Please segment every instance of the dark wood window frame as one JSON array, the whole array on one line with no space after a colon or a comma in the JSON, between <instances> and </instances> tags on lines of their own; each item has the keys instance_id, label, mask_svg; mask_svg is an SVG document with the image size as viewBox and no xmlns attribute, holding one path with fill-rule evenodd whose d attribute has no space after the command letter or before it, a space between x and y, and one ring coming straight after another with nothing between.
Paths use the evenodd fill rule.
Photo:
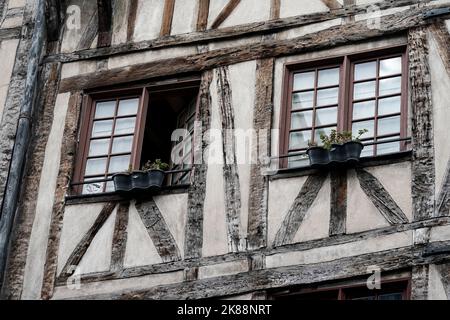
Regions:
<instances>
[{"instance_id":1,"label":"dark wood window frame","mask_svg":"<svg viewBox=\"0 0 450 320\"><path fill-rule=\"evenodd\" d=\"M88 158L91 136L94 121L96 106L97 102L116 100L116 113L118 101L133 98L139 98L139 105L136 120L133 143L131 154L131 166L133 170L139 170L141 162L141 158L147 114L150 103L149 97L151 92L161 92L181 89L192 86L199 87L200 83L200 77L195 76L191 77L174 79L167 81L160 81L124 87L86 91L83 95L83 101L81 114L79 123L78 144L76 160L72 186L71 190L74 195L82 196L83 188L85 180L85 175L86 165ZM106 192L100 192L95 195L84 195L89 197L96 196L103 196ZM111 155L112 141L111 143L108 155L108 159ZM107 179L108 172L105 172L104 179ZM197 100L196 113L198 113L198 102ZM114 135L114 126L112 135ZM116 120L117 113L114 117Z\"/></svg>"},{"instance_id":2,"label":"dark wood window frame","mask_svg":"<svg viewBox=\"0 0 450 320\"><path fill-rule=\"evenodd\" d=\"M324 58L314 59L302 62L295 62L284 64L283 91L281 105L279 149L279 165L282 170L288 168L288 155L292 152L289 147L291 127L291 120L294 79L294 74L315 70L325 69L340 66L339 78L340 76L339 86L337 131L351 131L353 120L353 93L354 65L368 61L387 59L391 57L402 57L401 109L400 116L401 129L400 136L400 154L408 149L408 109L409 105L408 86L408 64L407 45L401 45L399 46L389 47L363 51L355 53ZM376 114L378 111L378 101L380 97L378 94L378 80L381 79L377 71L376 102ZM317 92L317 77L316 75L314 91ZM307 151L301 148L294 152L294 153ZM314 112L313 117L313 127L314 129L315 114ZM379 71L379 62L376 70ZM392 74L386 78L394 77ZM371 79L366 79L363 81L368 81ZM374 118L377 119L377 113ZM311 138L314 139L314 133ZM380 135L378 138L383 139ZM299 130L307 130L303 128Z\"/></svg>"}]
</instances>

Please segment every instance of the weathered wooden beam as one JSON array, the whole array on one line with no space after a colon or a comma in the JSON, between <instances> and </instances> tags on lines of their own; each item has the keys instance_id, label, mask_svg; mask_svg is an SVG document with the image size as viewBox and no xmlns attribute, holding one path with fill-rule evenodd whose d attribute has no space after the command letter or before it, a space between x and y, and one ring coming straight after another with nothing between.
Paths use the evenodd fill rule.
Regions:
<instances>
[{"instance_id":1,"label":"weathered wooden beam","mask_svg":"<svg viewBox=\"0 0 450 320\"><path fill-rule=\"evenodd\" d=\"M379 180L367 171L362 169L356 169L357 175L361 187L364 192L379 211L383 216L391 225L408 223L408 219L404 213L389 193L380 182Z\"/></svg>"},{"instance_id":2,"label":"weathered wooden beam","mask_svg":"<svg viewBox=\"0 0 450 320\"><path fill-rule=\"evenodd\" d=\"M18 38L20 37L22 27L14 27L16 28L12 28L0 29L0 41Z\"/></svg>"},{"instance_id":3,"label":"weathered wooden beam","mask_svg":"<svg viewBox=\"0 0 450 320\"><path fill-rule=\"evenodd\" d=\"M445 21L446 20L439 20L434 24L430 28L431 33L437 44L440 55L449 76L450 78L450 32Z\"/></svg>"},{"instance_id":4,"label":"weathered wooden beam","mask_svg":"<svg viewBox=\"0 0 450 320\"><path fill-rule=\"evenodd\" d=\"M128 43L132 41L135 30L137 16L138 4L138 0L129 0L128 14L127 31L127 41Z\"/></svg>"},{"instance_id":5,"label":"weathered wooden beam","mask_svg":"<svg viewBox=\"0 0 450 320\"><path fill-rule=\"evenodd\" d=\"M446 263L448 264L442 264L436 265L436 268L438 272L447 297L450 301L450 264Z\"/></svg>"},{"instance_id":6,"label":"weathered wooden beam","mask_svg":"<svg viewBox=\"0 0 450 320\"><path fill-rule=\"evenodd\" d=\"M114 210L117 205L116 203L109 203L105 204L100 213L92 225L82 239L77 245L67 260L61 272L61 277L66 279L70 277L75 272L77 267L81 261L95 237Z\"/></svg>"},{"instance_id":7,"label":"weathered wooden beam","mask_svg":"<svg viewBox=\"0 0 450 320\"><path fill-rule=\"evenodd\" d=\"M161 264L127 268L120 272L105 272L81 275L80 279L81 283L99 282L116 279L122 279L177 271L195 268L201 266L206 266L242 260L251 257L272 255L281 253L302 251L322 247L327 247L360 241L385 236L399 232L448 225L450 222L450 217L441 217L428 220L420 221L402 225L391 226L373 230L365 231L353 234L348 234L314 240L273 248L268 247L255 250L251 252L229 253L225 255L197 258ZM66 285L66 281L58 280L58 285ZM253 264L259 264L256 260Z\"/></svg>"},{"instance_id":8,"label":"weathered wooden beam","mask_svg":"<svg viewBox=\"0 0 450 320\"><path fill-rule=\"evenodd\" d=\"M269 59L257 60L255 92L255 105L253 115L253 128L258 134L257 141L252 142L253 151L251 156L258 156L257 163L251 165L248 219L247 242L248 249L252 250L267 246L267 229L268 207L268 190L269 184L268 177L263 175L264 157L270 157L271 133L271 129L273 110L273 99L274 59Z\"/></svg>"},{"instance_id":9,"label":"weathered wooden beam","mask_svg":"<svg viewBox=\"0 0 450 320\"><path fill-rule=\"evenodd\" d=\"M46 15L47 33L47 37L49 41L56 41L58 40L63 26L66 9L66 0L59 1L55 0L46 0Z\"/></svg>"},{"instance_id":10,"label":"weathered wooden beam","mask_svg":"<svg viewBox=\"0 0 450 320\"><path fill-rule=\"evenodd\" d=\"M163 262L181 261L181 255L175 240L168 227L161 213L154 200L152 199L144 202L136 202L136 208L142 220L155 247Z\"/></svg>"},{"instance_id":11,"label":"weathered wooden beam","mask_svg":"<svg viewBox=\"0 0 450 320\"><path fill-rule=\"evenodd\" d=\"M393 271L445 261L450 259L449 255L441 255L424 258L420 256L420 250L413 246L402 248L394 249L338 259L333 261L307 265L298 265L268 269L251 271L234 275L201 280L192 282L187 285L183 283L159 286L143 290L130 290L102 295L80 297L80 299L126 299L152 299L159 300L172 299L176 300L195 299L243 294L243 293L317 283L328 281L341 280L361 276L371 275L369 266L377 265L385 272Z\"/></svg>"},{"instance_id":12,"label":"weathered wooden beam","mask_svg":"<svg viewBox=\"0 0 450 320\"><path fill-rule=\"evenodd\" d=\"M412 270L411 289L411 300L428 300L429 284L428 285L429 279L429 265L421 265L417 266L413 266Z\"/></svg>"},{"instance_id":13,"label":"weathered wooden beam","mask_svg":"<svg viewBox=\"0 0 450 320\"><path fill-rule=\"evenodd\" d=\"M69 103L64 131L64 137L61 149L61 157L58 176L56 183L55 194L52 212L46 256L42 288L42 299L50 299L53 294L54 286L57 276L58 256L61 232L62 230L65 207L65 197L73 172L76 158L78 130L78 123L81 111L82 99L82 92L75 92L70 95Z\"/></svg>"},{"instance_id":14,"label":"weathered wooden beam","mask_svg":"<svg viewBox=\"0 0 450 320\"><path fill-rule=\"evenodd\" d=\"M92 45L93 42L99 31L98 26L99 28L98 20L99 16L98 15L98 10L96 9L95 11L91 13L90 18L79 41L77 45L77 50L89 49Z\"/></svg>"},{"instance_id":15,"label":"weathered wooden beam","mask_svg":"<svg viewBox=\"0 0 450 320\"><path fill-rule=\"evenodd\" d=\"M301 189L293 204L286 215L282 224L276 235L273 245L274 247L281 246L292 243L295 236L301 225L306 214L312 205L323 185L328 175L328 173L321 172L315 175L311 175L304 184Z\"/></svg>"},{"instance_id":16,"label":"weathered wooden beam","mask_svg":"<svg viewBox=\"0 0 450 320\"><path fill-rule=\"evenodd\" d=\"M412 169L412 185L413 215L415 220L425 219L433 216L435 201L435 170L433 124L433 109L431 79L429 62L428 58L429 54L429 46L427 38L427 28L418 26L410 30L408 39L409 57L409 72L410 90L412 106L412 148L413 152Z\"/></svg>"},{"instance_id":17,"label":"weathered wooden beam","mask_svg":"<svg viewBox=\"0 0 450 320\"><path fill-rule=\"evenodd\" d=\"M185 236L184 255L185 259L198 258L202 256L203 240L203 216L206 191L207 169L208 171L207 163L195 159L192 171L192 176L191 185L188 191L188 203L187 220L185 230ZM208 71L203 73L200 87L199 98L199 109L196 120L201 124L201 128L196 128L194 142L194 155L204 155L209 145L209 141L203 138L211 127L211 101L210 88L213 77L213 71Z\"/></svg>"},{"instance_id":18,"label":"weathered wooden beam","mask_svg":"<svg viewBox=\"0 0 450 320\"><path fill-rule=\"evenodd\" d=\"M241 0L230 0L227 4L219 14L214 21L211 26L211 29L216 29L225 21L241 2Z\"/></svg>"},{"instance_id":19,"label":"weathered wooden beam","mask_svg":"<svg viewBox=\"0 0 450 320\"><path fill-rule=\"evenodd\" d=\"M334 10L339 9L343 7L341 3L339 1L335 0L321 0L330 10Z\"/></svg>"},{"instance_id":20,"label":"weathered wooden beam","mask_svg":"<svg viewBox=\"0 0 450 320\"><path fill-rule=\"evenodd\" d=\"M162 37L169 36L171 33L173 16L174 12L175 4L175 0L165 0L163 17L162 19L162 23L160 32L160 36Z\"/></svg>"},{"instance_id":21,"label":"weathered wooden beam","mask_svg":"<svg viewBox=\"0 0 450 320\"><path fill-rule=\"evenodd\" d=\"M436 210L437 216L443 216L450 215L450 159L449 159L443 183L439 194L437 198L436 206Z\"/></svg>"},{"instance_id":22,"label":"weathered wooden beam","mask_svg":"<svg viewBox=\"0 0 450 320\"><path fill-rule=\"evenodd\" d=\"M380 21L381 29L372 29L367 25L367 21L360 21L340 26L336 26L319 32L286 40L268 40L263 42L231 48L225 48L198 54L159 61L140 64L71 77L63 80L61 84L61 93L81 88L85 89L116 84L126 82L148 79L149 75L153 77L166 76L189 72L198 72L221 66L257 59L283 56L319 50L360 41L397 34L417 25L424 25L430 22L422 19L421 15L430 9L418 8L382 17Z\"/></svg>"},{"instance_id":23,"label":"weathered wooden beam","mask_svg":"<svg viewBox=\"0 0 450 320\"><path fill-rule=\"evenodd\" d=\"M116 216L115 225L112 244L112 249L111 266L110 270L119 271L123 269L124 264L124 260L126 248L127 238L127 229L128 225L129 215L130 201L119 203Z\"/></svg>"},{"instance_id":24,"label":"weathered wooden beam","mask_svg":"<svg viewBox=\"0 0 450 320\"><path fill-rule=\"evenodd\" d=\"M330 203L330 216L329 235L334 236L346 233L347 207L347 170L345 169L343 170L332 170L330 173L331 190Z\"/></svg>"},{"instance_id":25,"label":"weathered wooden beam","mask_svg":"<svg viewBox=\"0 0 450 320\"><path fill-rule=\"evenodd\" d=\"M271 0L271 13L270 15L271 19L275 20L280 18L280 16L281 0Z\"/></svg>"},{"instance_id":26,"label":"weathered wooden beam","mask_svg":"<svg viewBox=\"0 0 450 320\"><path fill-rule=\"evenodd\" d=\"M208 20L209 12L210 0L198 0L199 2L198 14L197 21L197 26L196 30L199 31L203 31L207 29Z\"/></svg>"},{"instance_id":27,"label":"weathered wooden beam","mask_svg":"<svg viewBox=\"0 0 450 320\"><path fill-rule=\"evenodd\" d=\"M212 29L202 32L197 32L173 36L135 43L131 42L111 47L82 50L71 53L62 53L47 56L44 60L45 63L54 62L71 62L75 61L108 57L121 54L128 54L132 53L188 44L196 45L195 44L232 39L240 37L248 37L260 34L270 34L287 29L334 19L347 17L351 15L367 13L367 9L370 5L366 4L338 10L330 12L324 12L262 22L253 23L218 29ZM421 0L399 0L394 2L382 2L378 4L381 10L388 9L392 7L411 5L421 2ZM210 0L200 0L203 8L208 1ZM130 17L128 26L134 26ZM203 9L206 13L206 19L208 10ZM132 3L138 0L130 0Z\"/></svg>"},{"instance_id":28,"label":"weathered wooden beam","mask_svg":"<svg viewBox=\"0 0 450 320\"><path fill-rule=\"evenodd\" d=\"M222 126L221 130L222 134L223 158L224 163L223 168L225 195L225 205L228 246L230 252L238 252L240 249L240 225L241 203L241 197L239 175L237 164L236 147L236 139L234 134L235 128L234 111L232 99L232 91L229 79L229 75L228 66L216 69L217 81L218 101Z\"/></svg>"},{"instance_id":29,"label":"weathered wooden beam","mask_svg":"<svg viewBox=\"0 0 450 320\"><path fill-rule=\"evenodd\" d=\"M106 47L111 45L112 37L112 0L97 0L98 16L98 38L97 47Z\"/></svg>"}]
</instances>

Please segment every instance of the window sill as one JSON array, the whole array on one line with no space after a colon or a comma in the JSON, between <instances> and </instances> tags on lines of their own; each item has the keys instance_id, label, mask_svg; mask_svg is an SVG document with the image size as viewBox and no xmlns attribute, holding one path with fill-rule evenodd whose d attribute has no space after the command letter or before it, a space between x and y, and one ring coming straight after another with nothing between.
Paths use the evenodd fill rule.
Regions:
<instances>
[{"instance_id":1,"label":"window sill","mask_svg":"<svg viewBox=\"0 0 450 320\"><path fill-rule=\"evenodd\" d=\"M65 201L66 205L90 204L97 203L116 201L123 201L133 199L139 199L146 198L150 195L145 193L137 194L133 193L127 194L122 194L115 192L111 192L109 193L105 193L89 195L80 195L66 196ZM187 193L190 186L190 184L183 184L185 185L168 186L163 188L157 195L167 195Z\"/></svg>"},{"instance_id":2,"label":"window sill","mask_svg":"<svg viewBox=\"0 0 450 320\"><path fill-rule=\"evenodd\" d=\"M396 153L380 156L370 157L361 158L360 163L354 166L356 168L361 168L392 164L404 162L411 161L412 157L412 151L406 151L402 152ZM277 174L270 176L269 178L271 181L276 180L297 177L307 176L316 173L320 171L319 169L314 169L308 166L309 167L294 168L284 169L280 169Z\"/></svg>"}]
</instances>

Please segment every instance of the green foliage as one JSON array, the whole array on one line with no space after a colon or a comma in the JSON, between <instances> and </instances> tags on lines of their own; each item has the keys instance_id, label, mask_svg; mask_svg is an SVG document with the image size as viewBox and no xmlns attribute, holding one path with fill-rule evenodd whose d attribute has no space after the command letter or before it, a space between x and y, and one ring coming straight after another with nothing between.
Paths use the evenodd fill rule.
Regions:
<instances>
[{"instance_id":1,"label":"green foliage","mask_svg":"<svg viewBox=\"0 0 450 320\"><path fill-rule=\"evenodd\" d=\"M146 171L157 170L167 171L170 167L167 163L162 162L161 159L157 159L153 162L149 160L142 168L142 171Z\"/></svg>"},{"instance_id":2,"label":"green foliage","mask_svg":"<svg viewBox=\"0 0 450 320\"><path fill-rule=\"evenodd\" d=\"M342 144L353 141L360 142L360 140L362 136L363 135L369 131L367 129L363 129L358 132L358 136L354 137L350 131L338 132L336 131L338 130L332 130L330 134L331 135L321 134L320 136L324 149L331 150L333 144ZM308 142L309 147L316 147L317 143Z\"/></svg>"}]
</instances>

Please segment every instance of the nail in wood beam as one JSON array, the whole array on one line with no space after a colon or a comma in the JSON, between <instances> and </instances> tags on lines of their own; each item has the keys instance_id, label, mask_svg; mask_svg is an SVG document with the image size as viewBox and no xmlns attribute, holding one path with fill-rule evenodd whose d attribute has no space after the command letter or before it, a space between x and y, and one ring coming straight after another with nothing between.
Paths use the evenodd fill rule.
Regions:
<instances>
[{"instance_id":1,"label":"nail in wood beam","mask_svg":"<svg viewBox=\"0 0 450 320\"><path fill-rule=\"evenodd\" d=\"M331 180L331 195L330 218L329 235L332 236L344 234L346 233L347 205L347 169L341 170L332 170L330 174Z\"/></svg>"},{"instance_id":2,"label":"nail in wood beam","mask_svg":"<svg viewBox=\"0 0 450 320\"><path fill-rule=\"evenodd\" d=\"M203 216L206 191L207 169L208 171L207 163L202 159L195 159L192 171L191 185L188 191L188 203L187 220L185 230L185 234L184 255L185 259L199 258L202 256L203 240ZM203 73L200 87L199 100L199 110L196 117L196 121L201 123L201 128L195 127L194 148L194 154L203 156L210 143L203 138L209 130L211 125L211 101L210 88L213 77L213 71L207 71Z\"/></svg>"},{"instance_id":3,"label":"nail in wood beam","mask_svg":"<svg viewBox=\"0 0 450 320\"><path fill-rule=\"evenodd\" d=\"M253 149L252 156L257 158L257 164L251 164L250 192L249 197L248 230L247 234L248 246L248 250L257 249L267 245L267 226L268 204L268 178L263 175L262 171L263 167L261 161L263 157L270 157L271 128L273 109L273 87L274 59L265 59L257 61L255 96L254 121L253 127L258 134L258 140L252 142Z\"/></svg>"},{"instance_id":4,"label":"nail in wood beam","mask_svg":"<svg viewBox=\"0 0 450 320\"><path fill-rule=\"evenodd\" d=\"M172 262L181 260L181 256L177 245L174 238L169 229L161 213L154 200L154 199L143 202L136 202L136 208L153 242L153 243L163 262Z\"/></svg>"},{"instance_id":5,"label":"nail in wood beam","mask_svg":"<svg viewBox=\"0 0 450 320\"><path fill-rule=\"evenodd\" d=\"M77 267L97 234L101 229L114 210L117 204L115 202L111 202L104 205L100 213L96 219L94 223L80 241L72 252L64 266L61 273L61 277L65 279L69 278L75 272Z\"/></svg>"},{"instance_id":6,"label":"nail in wood beam","mask_svg":"<svg viewBox=\"0 0 450 320\"><path fill-rule=\"evenodd\" d=\"M172 24L175 5L175 0L165 0L164 10L161 29L160 34L161 37L168 36L171 34Z\"/></svg>"},{"instance_id":7,"label":"nail in wood beam","mask_svg":"<svg viewBox=\"0 0 450 320\"><path fill-rule=\"evenodd\" d=\"M412 185L413 215L415 220L427 219L432 217L434 212L435 192L435 170L433 124L433 113L432 94L430 70L428 57L429 55L429 47L426 27L417 27L410 29L408 37L409 57L409 72L411 93L412 111L412 148L413 152L412 169Z\"/></svg>"},{"instance_id":8,"label":"nail in wood beam","mask_svg":"<svg viewBox=\"0 0 450 320\"><path fill-rule=\"evenodd\" d=\"M298 230L301 225L306 214L312 205L323 185L326 179L328 174L323 172L309 176L307 180L302 187L292 206L289 210L281 226L276 235L273 246L280 246L292 243L293 240Z\"/></svg>"},{"instance_id":9,"label":"nail in wood beam","mask_svg":"<svg viewBox=\"0 0 450 320\"><path fill-rule=\"evenodd\" d=\"M208 20L209 12L210 0L198 0L199 2L198 12L197 23L197 31L203 31L207 29Z\"/></svg>"},{"instance_id":10,"label":"nail in wood beam","mask_svg":"<svg viewBox=\"0 0 450 320\"><path fill-rule=\"evenodd\" d=\"M124 261L127 239L127 229L128 225L129 215L130 202L126 201L119 204L119 206L117 211L115 225L113 237L112 247L111 270L114 271L120 271L123 269Z\"/></svg>"},{"instance_id":11,"label":"nail in wood beam","mask_svg":"<svg viewBox=\"0 0 450 320\"><path fill-rule=\"evenodd\" d=\"M217 29L230 15L233 11L239 4L242 0L230 0L228 3L219 14L212 24L211 29Z\"/></svg>"},{"instance_id":12,"label":"nail in wood beam","mask_svg":"<svg viewBox=\"0 0 450 320\"><path fill-rule=\"evenodd\" d=\"M222 125L223 158L224 162L223 169L225 192L227 227L228 243L230 252L238 252L240 249L240 225L241 203L241 197L239 176L237 164L236 149L236 142L234 134L235 127L234 114L234 110L232 102L232 90L229 81L228 67L222 67L217 70L217 85L219 105Z\"/></svg>"},{"instance_id":13,"label":"nail in wood beam","mask_svg":"<svg viewBox=\"0 0 450 320\"><path fill-rule=\"evenodd\" d=\"M334 10L342 8L342 6L340 2L336 0L321 0L330 10Z\"/></svg>"},{"instance_id":14,"label":"nail in wood beam","mask_svg":"<svg viewBox=\"0 0 450 320\"><path fill-rule=\"evenodd\" d=\"M408 223L408 219L404 213L389 193L383 186L378 179L367 171L360 169L356 169L357 175L361 187L364 192L379 211L388 222L392 225Z\"/></svg>"}]
</instances>

